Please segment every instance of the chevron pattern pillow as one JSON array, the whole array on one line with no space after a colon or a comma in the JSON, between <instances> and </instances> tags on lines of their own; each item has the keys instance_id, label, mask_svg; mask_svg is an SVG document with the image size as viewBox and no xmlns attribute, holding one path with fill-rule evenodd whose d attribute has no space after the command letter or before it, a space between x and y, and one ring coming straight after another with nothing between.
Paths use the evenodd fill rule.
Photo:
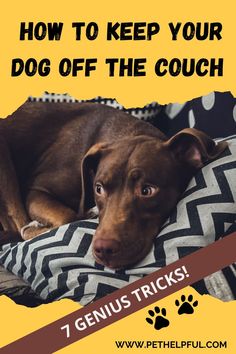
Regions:
<instances>
[{"instance_id":1,"label":"chevron pattern pillow","mask_svg":"<svg viewBox=\"0 0 236 354\"><path fill-rule=\"evenodd\" d=\"M115 271L97 264L92 256L91 247L92 238L98 223L96 219L75 222L55 229L32 240L16 244L4 245L0 251L0 262L9 270L29 283L36 294L46 301L51 301L63 298L70 298L85 305L154 271L202 247L207 246L221 237L236 225L236 137L227 138L229 146L219 158L205 166L192 180L173 213L162 228L161 232L156 238L152 249L145 259L131 269ZM231 266L206 278L194 285L197 290L202 293L209 293L225 301L236 299L236 272L235 265Z\"/></svg>"}]
</instances>

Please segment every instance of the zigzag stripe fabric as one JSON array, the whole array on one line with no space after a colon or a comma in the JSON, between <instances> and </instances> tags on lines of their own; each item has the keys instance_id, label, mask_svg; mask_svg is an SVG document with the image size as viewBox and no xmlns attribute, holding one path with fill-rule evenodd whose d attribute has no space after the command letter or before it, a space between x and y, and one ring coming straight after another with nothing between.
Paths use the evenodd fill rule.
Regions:
<instances>
[{"instance_id":1,"label":"zigzag stripe fabric","mask_svg":"<svg viewBox=\"0 0 236 354\"><path fill-rule=\"evenodd\" d=\"M192 180L173 213L163 226L161 232L156 238L152 249L145 259L131 269L115 271L97 264L94 260L91 249L92 238L98 224L98 219L74 222L44 234L32 240L16 244L4 245L0 252L0 261L8 270L21 277L30 284L33 290L44 300L51 301L63 298L70 298L85 305L152 272L173 262L180 258L212 243L228 233L236 230L236 137L228 138L229 146L219 159L205 166ZM225 301L236 299L236 266L232 265L207 277L193 286L201 293L208 293Z\"/></svg>"}]
</instances>

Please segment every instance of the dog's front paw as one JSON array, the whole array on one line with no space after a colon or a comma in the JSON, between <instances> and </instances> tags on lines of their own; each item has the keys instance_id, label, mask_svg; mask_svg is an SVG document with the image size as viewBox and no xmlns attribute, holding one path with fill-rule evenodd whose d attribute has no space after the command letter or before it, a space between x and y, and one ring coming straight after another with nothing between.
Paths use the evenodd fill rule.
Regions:
<instances>
[{"instance_id":1,"label":"dog's front paw","mask_svg":"<svg viewBox=\"0 0 236 354\"><path fill-rule=\"evenodd\" d=\"M28 240L33 238L41 234L50 230L49 228L36 221L33 221L23 227L21 230L21 235L24 240Z\"/></svg>"}]
</instances>

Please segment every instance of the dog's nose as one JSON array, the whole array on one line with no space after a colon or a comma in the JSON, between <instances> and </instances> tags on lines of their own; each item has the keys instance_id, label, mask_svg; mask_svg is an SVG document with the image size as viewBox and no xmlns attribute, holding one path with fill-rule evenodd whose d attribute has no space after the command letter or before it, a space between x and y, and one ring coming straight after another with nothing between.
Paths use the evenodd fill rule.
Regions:
<instances>
[{"instance_id":1,"label":"dog's nose","mask_svg":"<svg viewBox=\"0 0 236 354\"><path fill-rule=\"evenodd\" d=\"M120 246L118 241L111 239L96 239L94 243L94 253L96 257L100 260L105 263L109 262L118 251Z\"/></svg>"}]
</instances>

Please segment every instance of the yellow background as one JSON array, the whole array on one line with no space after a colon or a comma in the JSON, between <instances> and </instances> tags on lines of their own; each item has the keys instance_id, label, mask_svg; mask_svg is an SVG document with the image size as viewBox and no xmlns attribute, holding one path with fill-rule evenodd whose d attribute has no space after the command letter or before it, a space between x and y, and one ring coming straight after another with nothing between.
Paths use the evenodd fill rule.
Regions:
<instances>
[{"instance_id":1,"label":"yellow background","mask_svg":"<svg viewBox=\"0 0 236 354\"><path fill-rule=\"evenodd\" d=\"M165 354L186 353L205 353L207 352L217 354L219 353L236 354L235 326L234 321L236 310L236 302L231 302L225 303L217 299L206 295L202 296L190 287L186 288L159 301L87 337L61 350L57 351L58 354L74 354L79 353L88 354L96 353L100 354L133 353L151 353L160 352ZM78 309L78 304L68 300L61 301L31 309L16 305L10 300L4 296L0 300L1 326L0 347L57 319ZM202 341L203 345L205 341L227 341L227 349L157 349L153 348L145 349L117 349L115 345L115 341L143 341ZM169 326L158 331L154 329L152 325L148 324L145 319L149 317L148 310L152 310L156 305L167 310L166 316L170 322ZM198 306L194 308L194 314L188 314L178 315L178 308L175 304L176 299L180 300L182 294L188 297L191 293L193 296L193 302L198 299ZM35 353L41 353L40 348ZM64 329L61 335L65 335Z\"/></svg>"},{"instance_id":2,"label":"yellow background","mask_svg":"<svg viewBox=\"0 0 236 354\"><path fill-rule=\"evenodd\" d=\"M45 91L59 93L68 93L77 98L89 99L97 96L114 97L126 107L143 105L157 100L159 103L180 102L215 91L230 91L235 95L235 6L235 1L171 1L121 1L116 2L108 1L45 1L35 2L23 0L18 2L5 2L1 5L0 20L0 34L1 44L0 67L1 92L0 105L0 116L5 117L26 100L29 95L39 96ZM145 322L146 313L151 306L71 346L60 351L60 353L110 353L142 352L138 349L115 350L114 340L228 340L228 350L208 350L212 352L236 353L235 333L233 320L236 313L236 304L231 302L226 304L206 296L202 297L188 288L159 302L157 306L166 307L171 324L169 327L158 332ZM77 309L79 304L66 300L34 309L29 309L16 305L5 297L0 297L1 324L0 329L0 346L4 345ZM211 78L194 76L190 78L166 76L162 78L155 76L153 66L156 60L164 56L169 59L173 57L224 58L224 76ZM158 22L161 27L160 33L150 42L105 41L106 25L107 21L135 21ZM219 41L187 41L180 39L172 43L168 22L221 22L223 26L223 39ZM105 57L146 57L148 61L146 77L109 78L107 73L108 69L104 63ZM61 41L19 41L20 22L30 22L63 22L64 26ZM51 74L47 77L25 77L10 78L11 60L16 57L26 58L33 57L39 59L47 57L51 59ZM90 78L85 78L79 74L78 77L60 77L57 71L57 64L62 57L75 58L97 57L100 62L97 69ZM80 42L75 40L75 32L70 23L80 21L88 22L95 21L99 26L99 37L94 41L84 40ZM192 293L199 301L199 305L194 315L177 316L174 303L175 297L180 297L182 293ZM176 353L177 349L164 349L165 353ZM205 351L194 349L194 353Z\"/></svg>"},{"instance_id":3,"label":"yellow background","mask_svg":"<svg viewBox=\"0 0 236 354\"><path fill-rule=\"evenodd\" d=\"M0 71L1 88L0 111L0 117L4 117L26 100L29 95L39 96L45 91L59 93L68 93L78 98L92 98L98 95L105 97L115 97L122 104L126 106L142 106L153 101L161 103L180 102L209 93L214 90L225 91L230 90L235 95L235 62L236 52L234 48L235 38L235 4L234 0L216 1L161 1L133 1L122 0L115 2L102 0L98 1L83 1L67 0L66 2L41 0L35 3L25 0L17 2L4 2L1 8L0 34L1 42ZM157 77L154 72L154 65L157 59L163 57L169 59L174 57L201 58L224 57L224 77L172 77L168 76ZM106 41L106 26L108 21L113 22L158 22L161 28L159 34L153 37L153 41ZM184 23L189 21L194 22L221 22L223 26L222 40L207 41L185 40L180 37L178 41L172 41L168 22L180 22ZM20 22L64 22L61 41L41 41L19 41ZM108 68L103 61L108 57L146 57L148 61L146 67L147 77L108 77ZM10 77L12 59L18 57L25 59L32 57L38 59L51 58L51 73L46 77L34 76L29 78L23 74L18 77ZM58 73L57 67L59 60L65 57L71 58L82 58L97 57L99 62L97 69L89 79L79 73L77 77L61 77ZM92 41L87 40L83 37L82 41L75 41L75 29L71 27L71 22L92 22L97 22L99 26L99 34L96 40Z\"/></svg>"}]
</instances>

